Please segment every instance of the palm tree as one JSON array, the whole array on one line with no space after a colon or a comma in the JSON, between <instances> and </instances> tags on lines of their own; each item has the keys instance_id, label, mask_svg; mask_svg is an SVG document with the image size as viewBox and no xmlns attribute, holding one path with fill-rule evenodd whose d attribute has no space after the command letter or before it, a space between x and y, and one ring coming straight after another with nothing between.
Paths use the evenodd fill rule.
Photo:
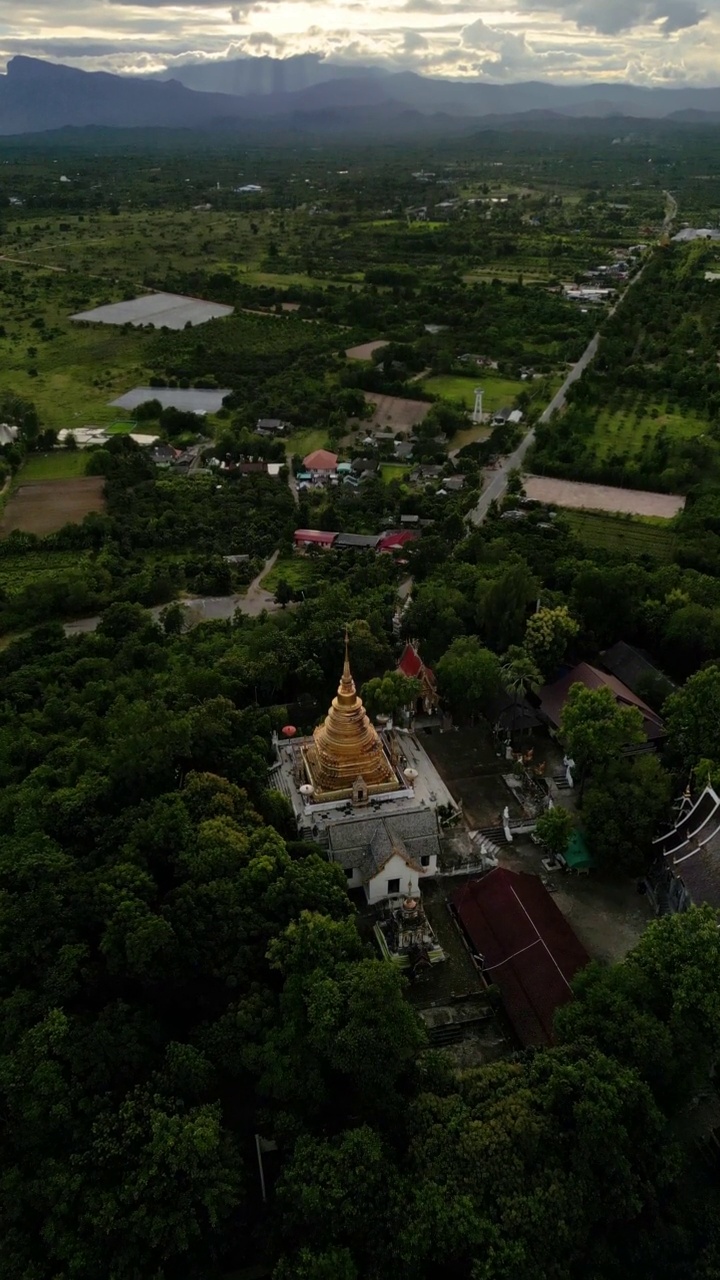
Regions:
<instances>
[{"instance_id":1,"label":"palm tree","mask_svg":"<svg viewBox=\"0 0 720 1280\"><path fill-rule=\"evenodd\" d=\"M502 679L507 690L514 694L516 712L521 697L525 697L529 691L537 691L543 683L542 675L534 660L522 646L515 645L508 647L501 669Z\"/></svg>"}]
</instances>

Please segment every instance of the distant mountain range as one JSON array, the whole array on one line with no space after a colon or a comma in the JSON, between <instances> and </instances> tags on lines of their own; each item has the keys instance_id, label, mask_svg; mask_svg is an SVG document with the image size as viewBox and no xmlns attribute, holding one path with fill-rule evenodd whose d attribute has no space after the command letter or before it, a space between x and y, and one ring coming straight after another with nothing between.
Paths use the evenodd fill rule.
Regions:
<instances>
[{"instance_id":1,"label":"distant mountain range","mask_svg":"<svg viewBox=\"0 0 720 1280\"><path fill-rule=\"evenodd\" d=\"M255 137L283 130L304 133L360 133L371 137L475 130L482 119L489 128L525 121L529 127L583 120L605 120L617 117L697 123L720 121L720 88L647 88L626 84L555 85L538 82L503 84L433 79L406 72L391 74L375 68L338 66L309 54L286 59L256 58L182 66L161 77L146 78L93 73L22 56L13 58L0 79L0 135L13 135L82 126L230 129Z\"/></svg>"}]
</instances>

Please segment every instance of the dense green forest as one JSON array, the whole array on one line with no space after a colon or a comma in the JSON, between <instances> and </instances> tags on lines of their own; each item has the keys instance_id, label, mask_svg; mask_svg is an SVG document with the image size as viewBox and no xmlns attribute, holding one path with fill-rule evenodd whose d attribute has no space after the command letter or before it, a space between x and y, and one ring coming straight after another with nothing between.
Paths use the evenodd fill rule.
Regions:
<instances>
[{"instance_id":1,"label":"dense green forest","mask_svg":"<svg viewBox=\"0 0 720 1280\"><path fill-rule=\"evenodd\" d=\"M362 944L342 874L313 846L295 842L284 800L266 787L269 734L285 713L272 702L309 675L314 653L318 683L337 651L337 617L357 613L352 642L362 678L384 667L390 652L378 647L394 592L379 586L363 596L358 580L327 589L318 602L272 620L204 626L181 638L152 624L137 605L113 605L95 634L67 641L58 627L44 626L0 654L4 696L0 742L2 853L2 1084L5 1137L2 1150L3 1270L7 1276L224 1276L260 1259L275 1277L319 1277L458 1276L676 1276L689 1266L709 1280L718 1263L714 1193L676 1127L720 1045L716 976L720 944L713 914L700 911L653 924L623 966L587 969L559 1026L557 1047L455 1075L428 1046L399 974ZM268 1208L260 1203L254 1147L256 1131L278 1143L280 1174ZM678 753L717 749L717 721L693 746L674 739ZM703 696L717 700L720 668Z\"/></svg>"}]
</instances>

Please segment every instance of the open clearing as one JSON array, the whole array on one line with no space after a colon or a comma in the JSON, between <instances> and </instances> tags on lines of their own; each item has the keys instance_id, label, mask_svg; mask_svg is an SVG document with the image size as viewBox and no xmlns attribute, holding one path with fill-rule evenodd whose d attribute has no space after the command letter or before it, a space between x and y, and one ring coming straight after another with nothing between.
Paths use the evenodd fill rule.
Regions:
<instances>
[{"instance_id":1,"label":"open clearing","mask_svg":"<svg viewBox=\"0 0 720 1280\"><path fill-rule=\"evenodd\" d=\"M649 516L670 519L677 515L685 506L686 497L641 491L555 479L549 477L529 476L522 481L527 495L531 499L568 508L625 513L633 515Z\"/></svg>"},{"instance_id":2,"label":"open clearing","mask_svg":"<svg viewBox=\"0 0 720 1280\"><path fill-rule=\"evenodd\" d=\"M90 512L101 512L106 508L103 494L105 481L102 476L60 480L54 479L21 484L6 505L1 532L5 537L14 530L33 533L41 537L59 530L66 524L79 522Z\"/></svg>"},{"instance_id":3,"label":"open clearing","mask_svg":"<svg viewBox=\"0 0 720 1280\"><path fill-rule=\"evenodd\" d=\"M87 456L82 451L58 449L48 453L39 453L29 455L22 467L18 477L21 484L42 481L72 479L85 475Z\"/></svg>"},{"instance_id":4,"label":"open clearing","mask_svg":"<svg viewBox=\"0 0 720 1280\"><path fill-rule=\"evenodd\" d=\"M71 315L71 320L117 325L130 324L136 326L150 325L156 328L166 327L173 330L183 330L188 323L193 326L205 323L210 320L233 314L233 307L184 296L166 293L155 293L146 296L98 307L92 310Z\"/></svg>"},{"instance_id":5,"label":"open clearing","mask_svg":"<svg viewBox=\"0 0 720 1280\"><path fill-rule=\"evenodd\" d=\"M230 389L177 389L140 386L133 389L111 402L112 406L134 411L140 404L156 399L164 408L169 407L200 414L217 413L222 406L223 398L230 394Z\"/></svg>"},{"instance_id":6,"label":"open clearing","mask_svg":"<svg viewBox=\"0 0 720 1280\"><path fill-rule=\"evenodd\" d=\"M370 428L396 432L409 433L414 426L423 421L432 407L430 403L376 393L365 392L365 400L375 408L372 419L362 425Z\"/></svg>"},{"instance_id":7,"label":"open clearing","mask_svg":"<svg viewBox=\"0 0 720 1280\"><path fill-rule=\"evenodd\" d=\"M346 349L345 354L349 359L362 360L370 360L374 351L381 349L388 345L387 340L375 340L353 347Z\"/></svg>"},{"instance_id":8,"label":"open clearing","mask_svg":"<svg viewBox=\"0 0 720 1280\"><path fill-rule=\"evenodd\" d=\"M518 394L527 388L527 384L522 381L487 375L482 376L480 372L474 377L447 375L440 375L423 380L423 389L472 411L474 404L476 387L483 387L483 413L493 413L503 408L512 407Z\"/></svg>"}]
</instances>

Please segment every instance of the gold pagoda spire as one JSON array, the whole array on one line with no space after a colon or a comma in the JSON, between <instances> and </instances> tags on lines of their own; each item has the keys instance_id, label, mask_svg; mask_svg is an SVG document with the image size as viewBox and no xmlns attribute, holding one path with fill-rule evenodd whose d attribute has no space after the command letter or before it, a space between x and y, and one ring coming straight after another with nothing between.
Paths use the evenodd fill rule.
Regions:
<instances>
[{"instance_id":1,"label":"gold pagoda spire","mask_svg":"<svg viewBox=\"0 0 720 1280\"><path fill-rule=\"evenodd\" d=\"M359 700L357 696L356 688L351 671L349 657L349 632L347 626L345 629L345 651L344 664L341 678L337 692L337 698L341 701L342 705L347 706Z\"/></svg>"},{"instance_id":2,"label":"gold pagoda spire","mask_svg":"<svg viewBox=\"0 0 720 1280\"><path fill-rule=\"evenodd\" d=\"M397 789L400 784L379 734L369 720L355 686L350 666L348 629L346 627L344 664L336 696L333 700L323 724L314 730L312 743L304 751L305 762L317 797L342 798L351 796L358 780L362 780L369 793L378 793Z\"/></svg>"}]
</instances>

